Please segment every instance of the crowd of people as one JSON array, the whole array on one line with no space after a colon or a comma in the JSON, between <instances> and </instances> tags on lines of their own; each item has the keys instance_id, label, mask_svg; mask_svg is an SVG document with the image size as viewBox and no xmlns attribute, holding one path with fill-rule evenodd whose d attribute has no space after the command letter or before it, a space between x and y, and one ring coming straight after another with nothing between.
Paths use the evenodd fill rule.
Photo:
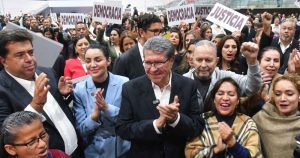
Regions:
<instances>
[{"instance_id":1,"label":"crowd of people","mask_svg":"<svg viewBox=\"0 0 300 158\"><path fill-rule=\"evenodd\" d=\"M202 158L206 157L217 158L262 158L279 158L300 157L300 114L299 109L300 87L300 13L288 15L264 12L256 15L247 12L249 19L241 31L231 32L206 20L200 16L191 24L182 22L177 26L168 26L166 16L147 13L131 16L124 16L121 24L110 24L106 21L97 22L90 19L77 22L73 29L65 29L58 23L53 22L48 16L26 14L20 17L2 16L0 30L0 126L0 157L37 158L142 158ZM52 67L48 68L37 66L32 34L27 30L63 44L63 48ZM6 29L8 20L24 27L24 29Z\"/></svg>"}]
</instances>

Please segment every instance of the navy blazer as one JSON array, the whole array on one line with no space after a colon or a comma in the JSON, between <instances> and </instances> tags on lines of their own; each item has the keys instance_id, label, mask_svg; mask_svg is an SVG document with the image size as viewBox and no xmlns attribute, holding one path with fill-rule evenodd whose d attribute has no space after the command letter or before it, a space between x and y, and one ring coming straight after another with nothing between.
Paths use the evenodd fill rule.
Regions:
<instances>
[{"instance_id":1,"label":"navy blazer","mask_svg":"<svg viewBox=\"0 0 300 158\"><path fill-rule=\"evenodd\" d=\"M13 78L3 69L0 73L0 122L1 126L6 117L11 114L18 111L23 111L31 102L33 97L28 93L28 91ZM53 70L49 68L37 67L36 72L38 75L43 72L47 74L47 76L50 80L49 83L50 87L51 87L49 91L58 103L63 111L66 115L75 128L75 118L71 110L68 106L71 100L71 97L69 97L69 100L64 100L62 95L59 93L58 86L58 81L56 76ZM44 127L49 131L47 131L50 137L49 142L49 148L55 149L59 149L64 151L64 142L61 136L56 128L54 124L49 117L44 111L43 114L47 120L43 122ZM80 140L77 141L80 143Z\"/></svg>"},{"instance_id":2,"label":"navy blazer","mask_svg":"<svg viewBox=\"0 0 300 158\"><path fill-rule=\"evenodd\" d=\"M135 46L124 53L118 58L117 58L113 67L113 73L119 75L128 77L131 80L135 78L139 77L145 74L145 70L144 69L143 64L138 46L138 44L135 45Z\"/></svg>"},{"instance_id":3,"label":"navy blazer","mask_svg":"<svg viewBox=\"0 0 300 158\"><path fill-rule=\"evenodd\" d=\"M202 131L204 126L204 122L200 117L200 109L197 100L197 90L196 85L193 80L184 77L174 73L172 73L170 103L173 102L174 97L176 94L179 98L180 107L179 105L180 120L175 128L168 125L165 126L162 134L157 134L153 125L153 121L159 117L159 113L152 101L156 100L151 82L146 75L135 79L128 82L123 85L121 107L117 122L116 130L117 134L121 136L121 138L131 141L131 148L129 152L129 157L134 158L134 157L139 158L164 158L162 157L171 158L184 158L184 149L187 139L199 135Z\"/></svg>"}]
</instances>

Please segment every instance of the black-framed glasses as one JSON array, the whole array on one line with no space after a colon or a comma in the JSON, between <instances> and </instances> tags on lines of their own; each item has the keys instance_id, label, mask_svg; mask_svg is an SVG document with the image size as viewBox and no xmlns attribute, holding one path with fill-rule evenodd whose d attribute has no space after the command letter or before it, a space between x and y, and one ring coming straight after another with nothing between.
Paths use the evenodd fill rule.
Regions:
<instances>
[{"instance_id":1,"label":"black-framed glasses","mask_svg":"<svg viewBox=\"0 0 300 158\"><path fill-rule=\"evenodd\" d=\"M144 65L144 66L146 69L150 69L152 66L156 68L158 68L162 67L165 63L169 61L169 58L168 58L164 61L158 62L160 61L153 62L147 61L143 61Z\"/></svg>"},{"instance_id":2,"label":"black-framed glasses","mask_svg":"<svg viewBox=\"0 0 300 158\"><path fill-rule=\"evenodd\" d=\"M165 31L162 29L147 29L147 31L153 32L155 34L159 34Z\"/></svg>"},{"instance_id":3,"label":"black-framed glasses","mask_svg":"<svg viewBox=\"0 0 300 158\"><path fill-rule=\"evenodd\" d=\"M29 148L30 149L35 149L38 145L40 140L45 141L43 142L47 142L49 138L49 136L47 132L45 131L44 131L38 136L40 137L36 137L30 141L26 143L20 144L11 144L11 145L16 147L17 146L25 146Z\"/></svg>"}]
</instances>

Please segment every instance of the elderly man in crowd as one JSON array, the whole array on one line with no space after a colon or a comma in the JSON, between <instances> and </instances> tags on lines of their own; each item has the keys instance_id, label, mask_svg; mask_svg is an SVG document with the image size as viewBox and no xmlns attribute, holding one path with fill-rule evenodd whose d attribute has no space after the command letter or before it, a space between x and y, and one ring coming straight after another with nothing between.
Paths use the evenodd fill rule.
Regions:
<instances>
[{"instance_id":1,"label":"elderly man in crowd","mask_svg":"<svg viewBox=\"0 0 300 158\"><path fill-rule=\"evenodd\" d=\"M183 75L189 78L195 79L198 89L197 93L198 99L200 106L201 112L209 111L211 107L205 107L206 103L206 98L208 98L210 92L217 81L225 77L231 77L238 83L241 90L242 95L250 96L254 94L260 90L262 82L261 80L261 76L257 59L258 49L257 44L250 42L244 42L241 48L241 51L245 57L248 65L247 75L240 75L230 71L220 70L217 65L219 59L217 56L217 50L216 46L212 41L202 40L196 44L196 47L193 53L193 62L195 69L194 71L190 71Z\"/></svg>"},{"instance_id":2,"label":"elderly man in crowd","mask_svg":"<svg viewBox=\"0 0 300 158\"><path fill-rule=\"evenodd\" d=\"M281 23L279 37L274 39L273 38L274 33L271 30L272 15L269 13L265 12L262 14L263 26L263 33L262 33L259 46L260 50L268 46L274 46L280 50L281 54L281 64L279 69L278 72L282 74L287 70L288 64L289 56L293 49L295 49L295 48L299 50L299 46L298 39L294 39L296 27L296 23L295 20L290 18Z\"/></svg>"}]
</instances>

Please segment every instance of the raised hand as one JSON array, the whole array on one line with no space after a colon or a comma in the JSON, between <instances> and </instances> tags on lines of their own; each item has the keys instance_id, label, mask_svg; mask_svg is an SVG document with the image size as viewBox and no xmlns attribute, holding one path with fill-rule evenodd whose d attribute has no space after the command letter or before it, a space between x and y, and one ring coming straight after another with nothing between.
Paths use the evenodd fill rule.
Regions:
<instances>
[{"instance_id":1,"label":"raised hand","mask_svg":"<svg viewBox=\"0 0 300 158\"><path fill-rule=\"evenodd\" d=\"M35 81L35 85L33 98L30 104L36 111L41 113L43 111L43 107L47 100L47 94L50 88L49 84L48 86L49 79L48 79L46 74L45 73L41 73L36 79Z\"/></svg>"},{"instance_id":2,"label":"raised hand","mask_svg":"<svg viewBox=\"0 0 300 158\"><path fill-rule=\"evenodd\" d=\"M300 73L300 51L296 50L298 49L293 49L293 50L290 54L288 62L288 73Z\"/></svg>"},{"instance_id":3,"label":"raised hand","mask_svg":"<svg viewBox=\"0 0 300 158\"><path fill-rule=\"evenodd\" d=\"M108 109L108 106L106 102L104 97L103 96L104 89L103 89L100 88L96 90L95 96L96 102L95 101L96 107L97 107L99 111L104 111Z\"/></svg>"},{"instance_id":4,"label":"raised hand","mask_svg":"<svg viewBox=\"0 0 300 158\"><path fill-rule=\"evenodd\" d=\"M266 102L268 102L270 100L269 93L269 84L263 83L261 91L260 95L261 93L261 98Z\"/></svg>"},{"instance_id":5,"label":"raised hand","mask_svg":"<svg viewBox=\"0 0 300 158\"><path fill-rule=\"evenodd\" d=\"M157 108L162 115L166 118L168 123L172 123L177 119L179 110L179 100L178 96L175 96L174 99L173 103L172 103L168 105L158 105Z\"/></svg>"},{"instance_id":6,"label":"raised hand","mask_svg":"<svg viewBox=\"0 0 300 158\"><path fill-rule=\"evenodd\" d=\"M67 95L71 93L73 89L73 85L70 77L67 77L61 76L58 83L58 87L60 94L65 95Z\"/></svg>"},{"instance_id":7,"label":"raised hand","mask_svg":"<svg viewBox=\"0 0 300 158\"><path fill-rule=\"evenodd\" d=\"M96 121L97 120L98 120L101 111L104 111L108 109L108 106L106 102L104 97L103 96L104 89L102 89L100 88L96 90L95 95L95 100L96 98L94 110L92 114L91 113L91 118Z\"/></svg>"},{"instance_id":8,"label":"raised hand","mask_svg":"<svg viewBox=\"0 0 300 158\"><path fill-rule=\"evenodd\" d=\"M259 49L258 45L256 43L250 42L244 42L241 47L241 51L242 53L245 57L248 65L253 65L257 63L257 57Z\"/></svg>"},{"instance_id":9,"label":"raised hand","mask_svg":"<svg viewBox=\"0 0 300 158\"><path fill-rule=\"evenodd\" d=\"M265 12L261 15L263 24L263 29L264 33L268 35L269 36L271 32L272 15L273 14L267 13L269 12Z\"/></svg>"}]
</instances>

